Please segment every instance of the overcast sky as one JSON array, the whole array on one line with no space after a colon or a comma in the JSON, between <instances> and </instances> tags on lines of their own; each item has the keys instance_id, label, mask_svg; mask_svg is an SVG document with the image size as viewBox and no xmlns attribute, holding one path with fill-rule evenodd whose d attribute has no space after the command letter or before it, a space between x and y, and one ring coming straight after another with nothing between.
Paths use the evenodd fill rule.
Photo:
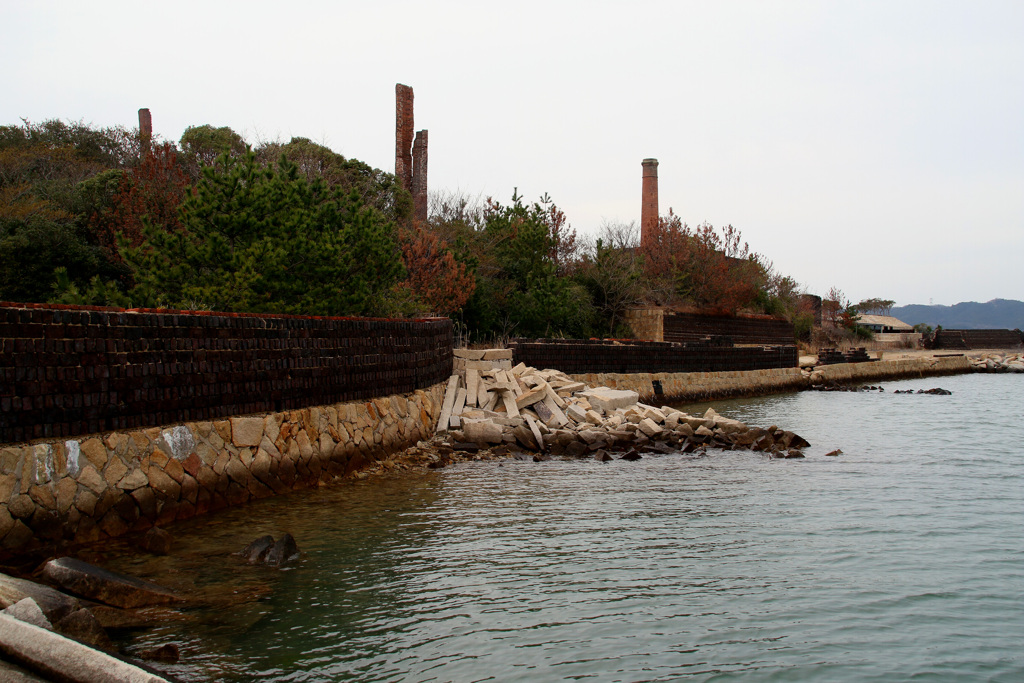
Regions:
<instances>
[{"instance_id":1,"label":"overcast sky","mask_svg":"<svg viewBox=\"0 0 1024 683\"><path fill-rule=\"evenodd\" d=\"M509 200L514 187L531 200L547 191L580 233L593 234L604 222L639 222L642 158L659 159L661 212L671 207L689 224L735 225L752 247L814 294L838 286L853 301L876 296L906 304L1024 297L1024 1L784 2L393 2L57 2L0 2L0 125L59 118L106 126L136 127L139 107L150 107L156 133L176 141L188 125L230 126L250 140L304 136L388 171L394 168L394 84L401 82L415 88L415 129L429 129L429 188Z\"/></svg>"}]
</instances>

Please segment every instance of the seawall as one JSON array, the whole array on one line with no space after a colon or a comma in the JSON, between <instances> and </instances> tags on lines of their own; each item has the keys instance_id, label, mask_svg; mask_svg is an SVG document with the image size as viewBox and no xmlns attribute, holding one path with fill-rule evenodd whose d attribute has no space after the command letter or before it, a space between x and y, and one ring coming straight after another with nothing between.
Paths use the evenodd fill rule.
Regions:
<instances>
[{"instance_id":1,"label":"seawall","mask_svg":"<svg viewBox=\"0 0 1024 683\"><path fill-rule=\"evenodd\" d=\"M365 401L346 402L287 411L143 429L107 432L68 439L49 439L26 445L0 446L0 554L8 555L41 546L73 542L87 543L180 520L349 476L432 434L440 411L444 385L440 383L427 389Z\"/></svg>"}]
</instances>

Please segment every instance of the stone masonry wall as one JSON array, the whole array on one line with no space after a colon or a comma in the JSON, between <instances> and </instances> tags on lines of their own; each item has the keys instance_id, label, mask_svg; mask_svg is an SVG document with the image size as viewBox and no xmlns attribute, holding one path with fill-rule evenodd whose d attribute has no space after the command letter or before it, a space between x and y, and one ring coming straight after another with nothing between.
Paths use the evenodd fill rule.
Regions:
<instances>
[{"instance_id":1,"label":"stone masonry wall","mask_svg":"<svg viewBox=\"0 0 1024 683\"><path fill-rule=\"evenodd\" d=\"M135 430L109 432L70 439L0 447L0 555L69 542L86 543L184 519L236 505L346 477L431 434L440 413L444 384L412 393L266 414Z\"/></svg>"},{"instance_id":2,"label":"stone masonry wall","mask_svg":"<svg viewBox=\"0 0 1024 683\"><path fill-rule=\"evenodd\" d=\"M217 419L233 415L289 410L416 391L446 380L452 369L452 327L449 319L387 320L138 310L0 303L0 443L147 427L154 425Z\"/></svg>"},{"instance_id":3,"label":"stone masonry wall","mask_svg":"<svg viewBox=\"0 0 1024 683\"><path fill-rule=\"evenodd\" d=\"M664 341L664 322L665 310L661 308L651 308L647 309L628 309L623 316L624 322L628 325L636 339L660 342Z\"/></svg>"}]
</instances>

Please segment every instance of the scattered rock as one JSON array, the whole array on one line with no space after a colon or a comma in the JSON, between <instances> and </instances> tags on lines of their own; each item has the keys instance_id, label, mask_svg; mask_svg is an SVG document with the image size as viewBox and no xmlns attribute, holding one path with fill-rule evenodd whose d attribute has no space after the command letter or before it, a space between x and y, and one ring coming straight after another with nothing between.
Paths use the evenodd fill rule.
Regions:
<instances>
[{"instance_id":1,"label":"scattered rock","mask_svg":"<svg viewBox=\"0 0 1024 683\"><path fill-rule=\"evenodd\" d=\"M0 608L6 608L30 596L51 623L80 608L79 600L54 589L54 588L27 580L15 578L4 574L0 574Z\"/></svg>"},{"instance_id":2,"label":"scattered rock","mask_svg":"<svg viewBox=\"0 0 1024 683\"><path fill-rule=\"evenodd\" d=\"M837 449L832 451L825 454L826 457L831 456L838 456L844 453L841 449Z\"/></svg>"},{"instance_id":3,"label":"scattered rock","mask_svg":"<svg viewBox=\"0 0 1024 683\"><path fill-rule=\"evenodd\" d=\"M49 581L77 595L110 605L125 608L135 608L153 605L170 604L181 601L180 597L162 586L130 576L110 571L71 557L64 557L46 562L42 575Z\"/></svg>"},{"instance_id":4,"label":"scattered rock","mask_svg":"<svg viewBox=\"0 0 1024 683\"><path fill-rule=\"evenodd\" d=\"M56 630L63 635L73 638L79 641L105 650L112 651L116 649L102 625L89 609L82 608L66 616L55 624Z\"/></svg>"},{"instance_id":5,"label":"scattered rock","mask_svg":"<svg viewBox=\"0 0 1024 683\"><path fill-rule=\"evenodd\" d=\"M619 458L622 460L629 461L636 461L642 459L642 456L634 449L632 449Z\"/></svg>"}]
</instances>

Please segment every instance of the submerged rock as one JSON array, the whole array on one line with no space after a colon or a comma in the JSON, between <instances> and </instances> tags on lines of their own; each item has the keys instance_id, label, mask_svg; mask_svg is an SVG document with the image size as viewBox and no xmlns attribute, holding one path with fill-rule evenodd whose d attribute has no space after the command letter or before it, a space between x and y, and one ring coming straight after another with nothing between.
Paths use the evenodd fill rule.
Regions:
<instances>
[{"instance_id":1,"label":"submerged rock","mask_svg":"<svg viewBox=\"0 0 1024 683\"><path fill-rule=\"evenodd\" d=\"M299 557L300 552L294 539L289 533L285 533L274 544L266 556L265 562L268 566L279 567L290 561Z\"/></svg>"},{"instance_id":2,"label":"submerged rock","mask_svg":"<svg viewBox=\"0 0 1024 683\"><path fill-rule=\"evenodd\" d=\"M273 536L265 535L256 539L243 549L240 554L251 564L261 563L274 544Z\"/></svg>"},{"instance_id":3,"label":"submerged rock","mask_svg":"<svg viewBox=\"0 0 1024 683\"><path fill-rule=\"evenodd\" d=\"M138 654L142 659L167 663L175 663L179 661L180 657L180 650L177 644L172 643L168 643L158 647L142 651Z\"/></svg>"},{"instance_id":4,"label":"submerged rock","mask_svg":"<svg viewBox=\"0 0 1024 683\"><path fill-rule=\"evenodd\" d=\"M173 544L173 538L170 533L158 527L152 527L142 538L139 545L144 550L153 554L160 555L165 555L169 554Z\"/></svg>"},{"instance_id":5,"label":"submerged rock","mask_svg":"<svg viewBox=\"0 0 1024 683\"><path fill-rule=\"evenodd\" d=\"M294 538L289 533L285 533L276 542L271 535L262 536L249 544L240 554L250 564L262 564L273 567L279 567L301 555Z\"/></svg>"}]
</instances>

